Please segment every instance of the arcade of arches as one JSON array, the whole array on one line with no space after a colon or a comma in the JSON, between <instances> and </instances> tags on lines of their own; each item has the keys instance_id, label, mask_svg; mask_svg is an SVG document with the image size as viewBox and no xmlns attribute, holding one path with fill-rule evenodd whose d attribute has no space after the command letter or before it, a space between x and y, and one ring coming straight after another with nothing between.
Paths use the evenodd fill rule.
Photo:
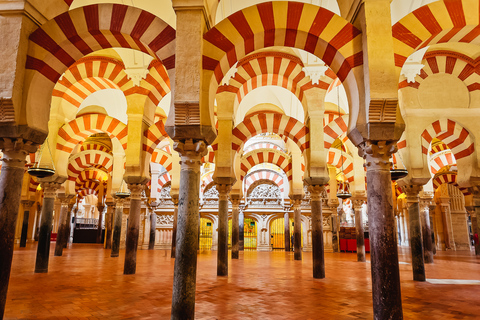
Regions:
<instances>
[{"instance_id":1,"label":"arcade of arches","mask_svg":"<svg viewBox=\"0 0 480 320\"><path fill-rule=\"evenodd\" d=\"M171 319L194 319L197 253L216 250L218 277L229 276L229 259L242 259L244 251L293 251L293 260L301 260L307 253L312 256L313 279L325 279L325 252L356 251L358 262L366 262L366 252L371 254L372 294L374 319L399 319L403 318L398 248L409 248L414 281L426 281L425 264L435 264L435 254L450 250L480 256L478 237L480 226L480 171L478 151L480 96L480 2L476 0L297 0L293 1L175 0L19 0L0 2L0 27L3 43L0 62L0 148L3 152L0 179L0 316L8 305L8 287L16 252L35 246L35 273L48 273L50 245L58 257L78 243L97 243L114 258L125 250L124 275L136 274L137 249L170 250L174 262ZM391 170L409 173L392 180ZM50 176L38 176L50 169Z\"/></svg>"}]
</instances>

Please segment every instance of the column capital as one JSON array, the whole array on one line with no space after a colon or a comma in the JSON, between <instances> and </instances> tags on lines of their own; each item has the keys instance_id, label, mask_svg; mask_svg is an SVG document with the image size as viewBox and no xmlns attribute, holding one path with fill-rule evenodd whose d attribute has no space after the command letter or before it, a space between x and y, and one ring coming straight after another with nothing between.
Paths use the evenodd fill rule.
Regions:
<instances>
[{"instance_id":1,"label":"column capital","mask_svg":"<svg viewBox=\"0 0 480 320\"><path fill-rule=\"evenodd\" d=\"M55 182L41 182L42 187L44 192L44 198L55 198L57 190L61 187L61 183Z\"/></svg>"},{"instance_id":2,"label":"column capital","mask_svg":"<svg viewBox=\"0 0 480 320\"><path fill-rule=\"evenodd\" d=\"M307 188L307 189L310 193L311 199L311 201L321 201L321 193L322 193L324 189L324 185L309 185Z\"/></svg>"},{"instance_id":3,"label":"column capital","mask_svg":"<svg viewBox=\"0 0 480 320\"><path fill-rule=\"evenodd\" d=\"M3 163L7 166L12 167L24 168L26 163L26 157L28 153L33 153L37 151L38 145L20 138L0 138L0 147L4 155L2 159Z\"/></svg>"},{"instance_id":4,"label":"column capital","mask_svg":"<svg viewBox=\"0 0 480 320\"><path fill-rule=\"evenodd\" d=\"M30 208L35 202L36 201L30 200L21 200L21 204L25 207L23 208Z\"/></svg>"},{"instance_id":5,"label":"column capital","mask_svg":"<svg viewBox=\"0 0 480 320\"><path fill-rule=\"evenodd\" d=\"M238 208L240 204L241 200L241 196L238 194L230 194L230 200L232 204L232 207L236 207Z\"/></svg>"},{"instance_id":6,"label":"column capital","mask_svg":"<svg viewBox=\"0 0 480 320\"><path fill-rule=\"evenodd\" d=\"M130 196L131 199L141 200L142 198L142 193L144 189L145 185L143 184L136 184L132 183L127 185L131 193Z\"/></svg>"},{"instance_id":7,"label":"column capital","mask_svg":"<svg viewBox=\"0 0 480 320\"><path fill-rule=\"evenodd\" d=\"M413 185L405 185L401 187L404 192L406 195L407 202L419 202L419 197L420 193L423 189L423 185L417 185L411 184Z\"/></svg>"},{"instance_id":8,"label":"column capital","mask_svg":"<svg viewBox=\"0 0 480 320\"><path fill-rule=\"evenodd\" d=\"M198 170L201 163L201 158L208 152L206 143L202 140L187 139L185 140L175 140L173 147L173 149L179 153L181 157L180 163L182 167L181 170L186 170L191 169Z\"/></svg>"},{"instance_id":9,"label":"column capital","mask_svg":"<svg viewBox=\"0 0 480 320\"><path fill-rule=\"evenodd\" d=\"M360 209L363 205L365 203L366 199L365 197L356 197L352 199L353 205L355 210L356 209Z\"/></svg>"},{"instance_id":10,"label":"column capital","mask_svg":"<svg viewBox=\"0 0 480 320\"><path fill-rule=\"evenodd\" d=\"M123 206L124 202L125 202L125 198L121 198L116 196L114 197L115 205L116 206Z\"/></svg>"},{"instance_id":11,"label":"column capital","mask_svg":"<svg viewBox=\"0 0 480 320\"><path fill-rule=\"evenodd\" d=\"M172 202L173 202L175 207L177 207L179 203L179 195L177 194L178 195L173 195L171 198Z\"/></svg>"},{"instance_id":12,"label":"column capital","mask_svg":"<svg viewBox=\"0 0 480 320\"><path fill-rule=\"evenodd\" d=\"M219 200L228 200L228 196L231 190L232 186L233 185L227 184L216 184L216 188L219 193Z\"/></svg>"},{"instance_id":13,"label":"column capital","mask_svg":"<svg viewBox=\"0 0 480 320\"><path fill-rule=\"evenodd\" d=\"M292 194L294 195L290 195L291 202L293 206L294 211L295 210L299 208L301 204L303 196L298 194Z\"/></svg>"},{"instance_id":14,"label":"column capital","mask_svg":"<svg viewBox=\"0 0 480 320\"><path fill-rule=\"evenodd\" d=\"M105 209L105 205L97 205L97 208L100 214L103 213L104 209Z\"/></svg>"},{"instance_id":15,"label":"column capital","mask_svg":"<svg viewBox=\"0 0 480 320\"><path fill-rule=\"evenodd\" d=\"M372 170L389 170L391 165L390 160L390 156L397 151L397 141L374 141L368 140L359 144L358 148L359 156L366 160L365 167Z\"/></svg>"},{"instance_id":16,"label":"column capital","mask_svg":"<svg viewBox=\"0 0 480 320\"><path fill-rule=\"evenodd\" d=\"M62 206L67 206L69 205L71 200L75 195L70 194L66 195L64 194L60 194L56 197L60 200Z\"/></svg>"}]
</instances>

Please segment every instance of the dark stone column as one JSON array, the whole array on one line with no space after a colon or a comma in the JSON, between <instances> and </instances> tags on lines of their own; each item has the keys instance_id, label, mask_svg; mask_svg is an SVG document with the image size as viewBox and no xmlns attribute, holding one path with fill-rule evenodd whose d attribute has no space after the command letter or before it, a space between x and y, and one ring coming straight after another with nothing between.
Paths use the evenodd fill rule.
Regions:
<instances>
[{"instance_id":1,"label":"dark stone column","mask_svg":"<svg viewBox=\"0 0 480 320\"><path fill-rule=\"evenodd\" d=\"M69 203L73 196L74 195L63 195L59 197L61 204L61 208L59 218L59 225L57 234L57 238L55 247L54 256L62 256L63 252L63 249L66 245L68 240L67 237L68 236L67 227L69 227L68 214L68 209Z\"/></svg>"},{"instance_id":2,"label":"dark stone column","mask_svg":"<svg viewBox=\"0 0 480 320\"><path fill-rule=\"evenodd\" d=\"M362 207L364 203L364 199L360 198L353 199L355 215L356 238L357 242L357 262L366 262L365 255L365 250L364 229L363 224Z\"/></svg>"},{"instance_id":3,"label":"dark stone column","mask_svg":"<svg viewBox=\"0 0 480 320\"><path fill-rule=\"evenodd\" d=\"M7 141L3 141L3 150L2 169L0 175L0 204L0 298L0 319L3 319L12 261L15 235L15 231L20 202L22 186L25 169L26 158L27 152L22 150L18 151L13 151L13 146L7 149Z\"/></svg>"},{"instance_id":4,"label":"dark stone column","mask_svg":"<svg viewBox=\"0 0 480 320\"><path fill-rule=\"evenodd\" d=\"M103 213L105 206L102 204L98 204L97 207L99 213L98 220L97 232L96 243L101 243L102 230L103 218ZM103 199L99 199L100 202Z\"/></svg>"},{"instance_id":5,"label":"dark stone column","mask_svg":"<svg viewBox=\"0 0 480 320\"><path fill-rule=\"evenodd\" d=\"M124 199L120 198L116 198L114 221L112 240L112 246L111 257L118 257L119 255L120 241L121 233L122 221L123 211L123 207Z\"/></svg>"},{"instance_id":6,"label":"dark stone column","mask_svg":"<svg viewBox=\"0 0 480 320\"><path fill-rule=\"evenodd\" d=\"M181 156L181 163L177 231L176 252L174 272L171 319L194 319L195 315L195 298L196 282L197 260L198 235L199 221L199 191L201 158L207 151L205 142L199 141L185 140L187 141L175 141L175 149Z\"/></svg>"},{"instance_id":7,"label":"dark stone column","mask_svg":"<svg viewBox=\"0 0 480 320\"><path fill-rule=\"evenodd\" d=\"M24 212L23 217L22 230L21 232L20 247L26 247L27 238L28 234L28 230L29 218L30 208L34 203L34 201L24 200L22 201L21 201L23 208Z\"/></svg>"},{"instance_id":8,"label":"dark stone column","mask_svg":"<svg viewBox=\"0 0 480 320\"><path fill-rule=\"evenodd\" d=\"M42 204L41 206L38 202L37 207L36 220L34 240L37 241L38 241L40 228L41 215L42 211Z\"/></svg>"},{"instance_id":9,"label":"dark stone column","mask_svg":"<svg viewBox=\"0 0 480 320\"><path fill-rule=\"evenodd\" d=\"M239 251L244 251L244 211L243 213L244 208L243 206L239 208Z\"/></svg>"},{"instance_id":10,"label":"dark stone column","mask_svg":"<svg viewBox=\"0 0 480 320\"><path fill-rule=\"evenodd\" d=\"M218 210L218 239L217 262L217 276L228 276L228 196L231 189L231 185L217 184L216 186L219 193Z\"/></svg>"},{"instance_id":11,"label":"dark stone column","mask_svg":"<svg viewBox=\"0 0 480 320\"><path fill-rule=\"evenodd\" d=\"M336 199L328 199L328 204L331 210L332 237L332 242L333 252L340 252L339 243L339 238L338 234L339 228L338 205L338 200Z\"/></svg>"},{"instance_id":12,"label":"dark stone column","mask_svg":"<svg viewBox=\"0 0 480 320\"><path fill-rule=\"evenodd\" d=\"M149 243L149 250L154 250L156 238L156 224L157 216L155 212L156 204L157 203L153 202L148 204L148 207L150 211L150 224Z\"/></svg>"},{"instance_id":13,"label":"dark stone column","mask_svg":"<svg viewBox=\"0 0 480 320\"><path fill-rule=\"evenodd\" d=\"M472 219L472 228L474 236L475 244L475 254L480 257L480 192L477 187L473 189L472 194L473 192L473 202L475 215L476 219ZM476 225L473 224L474 220L476 220Z\"/></svg>"},{"instance_id":14,"label":"dark stone column","mask_svg":"<svg viewBox=\"0 0 480 320\"><path fill-rule=\"evenodd\" d=\"M130 205L128 223L126 235L126 247L124 269L124 274L135 274L136 270L136 257L138 244L140 217L142 202L142 192L144 188L144 184L128 184L129 189L131 193L130 198Z\"/></svg>"},{"instance_id":15,"label":"dark stone column","mask_svg":"<svg viewBox=\"0 0 480 320\"><path fill-rule=\"evenodd\" d=\"M312 235L312 247L313 269L313 278L320 279L325 278L325 269L324 250L323 227L322 201L321 197L321 193L324 187L320 185L313 185L308 188L311 195L311 199L310 203L311 207Z\"/></svg>"},{"instance_id":16,"label":"dark stone column","mask_svg":"<svg viewBox=\"0 0 480 320\"><path fill-rule=\"evenodd\" d=\"M64 249L65 249L69 243L72 243L71 237L72 223L72 212L74 217L75 217L74 209L75 211L77 207L75 201L74 203L70 203L68 210L67 219L66 239L67 239L64 245Z\"/></svg>"},{"instance_id":17,"label":"dark stone column","mask_svg":"<svg viewBox=\"0 0 480 320\"><path fill-rule=\"evenodd\" d=\"M174 204L174 218L173 222L172 239L171 258L175 258L176 252L176 244L177 236L176 238L177 231L178 211L178 195L174 195L173 197L172 195L172 201Z\"/></svg>"},{"instance_id":18,"label":"dark stone column","mask_svg":"<svg viewBox=\"0 0 480 320\"><path fill-rule=\"evenodd\" d=\"M107 205L107 210L105 222L106 231L105 232L106 241L105 244L105 249L111 250L112 246L113 223L113 222L115 214L115 202L111 201L110 201L106 203Z\"/></svg>"},{"instance_id":19,"label":"dark stone column","mask_svg":"<svg viewBox=\"0 0 480 320\"><path fill-rule=\"evenodd\" d=\"M44 191L44 196L41 219L40 225L39 238L37 249L36 262L35 269L35 273L47 273L48 269L50 246L50 241L52 228L53 216L54 204L56 192L60 186L60 183L52 182L42 182L42 187Z\"/></svg>"},{"instance_id":20,"label":"dark stone column","mask_svg":"<svg viewBox=\"0 0 480 320\"><path fill-rule=\"evenodd\" d=\"M294 217L294 260L302 260L302 256L301 239L302 235L301 228L301 196L295 195L291 197L293 201Z\"/></svg>"},{"instance_id":21,"label":"dark stone column","mask_svg":"<svg viewBox=\"0 0 480 320\"><path fill-rule=\"evenodd\" d=\"M369 216L369 225L371 252L371 270L374 319L403 319L397 244L395 234L395 227L390 169L390 156L397 150L395 142L377 141L365 141L359 145L359 153L366 161L368 190L367 191L367 204Z\"/></svg>"},{"instance_id":22,"label":"dark stone column","mask_svg":"<svg viewBox=\"0 0 480 320\"><path fill-rule=\"evenodd\" d=\"M285 209L286 211L284 215L284 229L285 247L285 251L287 252L291 251L291 247L290 245L291 239L290 232L289 213L289 207Z\"/></svg>"},{"instance_id":23,"label":"dark stone column","mask_svg":"<svg viewBox=\"0 0 480 320\"><path fill-rule=\"evenodd\" d=\"M422 228L422 234L424 250L424 262L427 264L432 264L434 261L432 234L431 227L429 211L430 213L430 206L428 205L430 201L428 201L422 206L420 215Z\"/></svg>"},{"instance_id":24,"label":"dark stone column","mask_svg":"<svg viewBox=\"0 0 480 320\"><path fill-rule=\"evenodd\" d=\"M423 187L419 185L407 185L402 188L406 194L407 204L409 216L409 237L412 259L413 279L416 281L426 281L424 262L423 241L421 229L420 218L419 193L423 190Z\"/></svg>"},{"instance_id":25,"label":"dark stone column","mask_svg":"<svg viewBox=\"0 0 480 320\"><path fill-rule=\"evenodd\" d=\"M240 227L239 220L239 212L240 196L237 194L233 195L232 193L231 197L232 209L232 241L231 258L234 259L239 259L239 225Z\"/></svg>"}]
</instances>

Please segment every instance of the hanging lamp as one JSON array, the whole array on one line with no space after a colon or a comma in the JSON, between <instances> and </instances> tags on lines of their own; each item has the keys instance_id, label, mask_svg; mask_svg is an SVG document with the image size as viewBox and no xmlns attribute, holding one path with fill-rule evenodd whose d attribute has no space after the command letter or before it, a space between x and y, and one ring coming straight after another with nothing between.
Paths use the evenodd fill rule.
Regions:
<instances>
[{"instance_id":1,"label":"hanging lamp","mask_svg":"<svg viewBox=\"0 0 480 320\"><path fill-rule=\"evenodd\" d=\"M349 192L347 184L345 180L344 182L341 189L336 193L337 198L344 200L349 198L352 197L351 193ZM344 167L343 146L343 142L341 136L340 137L340 143L341 159L342 163L341 168L341 172L344 173ZM337 87L337 100L338 114L339 118L341 116L339 103L340 105L339 96L339 84Z\"/></svg>"},{"instance_id":2,"label":"hanging lamp","mask_svg":"<svg viewBox=\"0 0 480 320\"><path fill-rule=\"evenodd\" d=\"M115 196L121 199L124 199L130 196L131 193L123 186L125 186L125 182L123 180L122 183L120 190L115 193Z\"/></svg>"},{"instance_id":3,"label":"hanging lamp","mask_svg":"<svg viewBox=\"0 0 480 320\"><path fill-rule=\"evenodd\" d=\"M38 158L38 160L35 165L27 170L27 171L30 175L35 177L38 178L45 178L53 176L55 173L55 167L53 161L53 159L47 138L44 143L41 147L39 151ZM43 153L45 146L46 145L50 155L53 169L52 168L44 167L40 167L40 164Z\"/></svg>"},{"instance_id":4,"label":"hanging lamp","mask_svg":"<svg viewBox=\"0 0 480 320\"><path fill-rule=\"evenodd\" d=\"M393 155L392 157L392 169L390 170L391 176L391 180L394 181L398 180L407 176L408 174L408 170L395 168L395 164L393 162ZM401 157L400 153L398 153L398 155L403 166L405 169L405 166Z\"/></svg>"}]
</instances>

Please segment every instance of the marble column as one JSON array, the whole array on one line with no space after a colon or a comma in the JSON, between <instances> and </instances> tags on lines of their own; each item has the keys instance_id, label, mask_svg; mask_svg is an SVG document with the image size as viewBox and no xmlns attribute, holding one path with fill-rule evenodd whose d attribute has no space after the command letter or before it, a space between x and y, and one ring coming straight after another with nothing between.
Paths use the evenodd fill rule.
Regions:
<instances>
[{"instance_id":1,"label":"marble column","mask_svg":"<svg viewBox=\"0 0 480 320\"><path fill-rule=\"evenodd\" d=\"M314 185L307 187L311 195L311 199L310 203L311 207L312 238L312 249L313 271L313 278L320 279L326 278L325 277L324 244L323 233L323 223L322 204L321 193L323 190L324 186L318 185Z\"/></svg>"},{"instance_id":2,"label":"marble column","mask_svg":"<svg viewBox=\"0 0 480 320\"><path fill-rule=\"evenodd\" d=\"M126 234L126 238L125 247L126 245L124 268L124 274L135 274L136 270L136 258L138 243L140 222L140 218L142 202L142 192L144 188L144 184L128 184L128 187L131 193L130 198L130 205L128 223Z\"/></svg>"},{"instance_id":3,"label":"marble column","mask_svg":"<svg viewBox=\"0 0 480 320\"><path fill-rule=\"evenodd\" d=\"M477 238L480 237L480 193L476 187L473 192L473 202L476 219L476 228L472 224L472 230L476 230ZM480 257L480 241L475 242L475 254ZM474 237L475 235L475 231L474 233ZM473 218L472 221L473 223Z\"/></svg>"},{"instance_id":4,"label":"marble column","mask_svg":"<svg viewBox=\"0 0 480 320\"><path fill-rule=\"evenodd\" d=\"M432 233L430 220L430 216L429 214L430 210L429 201L422 206L420 215L422 228L422 234L424 250L424 262L427 264L431 264L434 262Z\"/></svg>"},{"instance_id":5,"label":"marble column","mask_svg":"<svg viewBox=\"0 0 480 320\"><path fill-rule=\"evenodd\" d=\"M107 210L105 222L105 239L106 237L105 245L105 249L111 250L112 248L112 242L113 226L113 222L115 214L115 203L114 201L110 201L106 203L107 207Z\"/></svg>"},{"instance_id":6,"label":"marble column","mask_svg":"<svg viewBox=\"0 0 480 320\"><path fill-rule=\"evenodd\" d=\"M111 257L118 257L119 255L120 244L121 232L122 223L123 209L123 205L125 200L122 198L116 198L115 201L115 209L114 220L112 240Z\"/></svg>"},{"instance_id":7,"label":"marble column","mask_svg":"<svg viewBox=\"0 0 480 320\"><path fill-rule=\"evenodd\" d=\"M37 203L37 211L36 218L35 231L34 240L37 241L38 241L40 228L41 215L42 211L42 205L39 203Z\"/></svg>"},{"instance_id":8,"label":"marble column","mask_svg":"<svg viewBox=\"0 0 480 320\"><path fill-rule=\"evenodd\" d=\"M302 255L301 240L302 236L301 229L301 196L300 196L295 195L291 197L293 202L294 216L294 260L302 260Z\"/></svg>"},{"instance_id":9,"label":"marble column","mask_svg":"<svg viewBox=\"0 0 480 320\"><path fill-rule=\"evenodd\" d=\"M52 228L54 204L56 195L56 191L60 188L60 183L52 182L42 182L41 184L44 191L44 196L41 219L40 225L39 238L37 249L36 262L35 269L35 273L47 273L48 269L50 246L50 241Z\"/></svg>"},{"instance_id":10,"label":"marble column","mask_svg":"<svg viewBox=\"0 0 480 320\"><path fill-rule=\"evenodd\" d=\"M22 150L14 150L13 146L6 148L7 141L3 141L3 150L2 166L0 174L0 197L3 201L0 201L0 291L0 319L3 319L13 255L15 231L20 202L23 179L24 175L27 152Z\"/></svg>"},{"instance_id":11,"label":"marble column","mask_svg":"<svg viewBox=\"0 0 480 320\"><path fill-rule=\"evenodd\" d=\"M97 205L98 213L98 221L97 232L96 243L101 243L102 230L103 218L103 212L105 207L103 204L99 204ZM100 201L102 200L100 199L99 199Z\"/></svg>"},{"instance_id":12,"label":"marble column","mask_svg":"<svg viewBox=\"0 0 480 320\"><path fill-rule=\"evenodd\" d=\"M289 212L288 212L290 208L288 206L284 215L284 229L285 247L285 251L287 252L291 251L291 240L290 229Z\"/></svg>"},{"instance_id":13,"label":"marble column","mask_svg":"<svg viewBox=\"0 0 480 320\"><path fill-rule=\"evenodd\" d=\"M402 245L405 243L405 239L404 224L403 222L404 216L402 211L400 211L398 215L398 224L400 232L400 236L401 240L400 241L400 245Z\"/></svg>"},{"instance_id":14,"label":"marble column","mask_svg":"<svg viewBox=\"0 0 480 320\"><path fill-rule=\"evenodd\" d=\"M21 201L24 210L22 226L20 243L20 247L26 247L29 220L30 208L34 203L34 201L24 200Z\"/></svg>"},{"instance_id":15,"label":"marble column","mask_svg":"<svg viewBox=\"0 0 480 320\"><path fill-rule=\"evenodd\" d=\"M68 216L68 211L69 203L73 197L73 195L63 195L59 197L61 203L61 207L59 217L59 225L57 234L57 238L55 247L54 256L62 256L63 252L63 248L65 247L68 240L67 238L68 234L67 229L69 225Z\"/></svg>"},{"instance_id":16,"label":"marble column","mask_svg":"<svg viewBox=\"0 0 480 320\"><path fill-rule=\"evenodd\" d=\"M366 262L365 255L365 247L364 232L363 221L362 210L365 199L361 198L354 198L353 201L355 216L356 237L357 245L357 262Z\"/></svg>"},{"instance_id":17,"label":"marble column","mask_svg":"<svg viewBox=\"0 0 480 320\"><path fill-rule=\"evenodd\" d=\"M74 202L75 203L70 203L68 210L67 216L67 220L66 239L67 239L65 243L64 244L64 249L66 248L68 244L72 242L71 236L72 224L72 212L74 217L75 217L75 215L74 210L78 210L76 208L76 203Z\"/></svg>"},{"instance_id":18,"label":"marble column","mask_svg":"<svg viewBox=\"0 0 480 320\"><path fill-rule=\"evenodd\" d=\"M451 223L450 202L450 198L448 197L442 197L440 199L441 201L440 205L441 211L441 215L443 226L443 231L445 242L445 250L455 250L455 243L453 237L453 232Z\"/></svg>"},{"instance_id":19,"label":"marble column","mask_svg":"<svg viewBox=\"0 0 480 320\"><path fill-rule=\"evenodd\" d=\"M218 229L218 239L217 262L217 276L228 276L228 196L231 189L231 185L223 184L217 184L217 189L219 193L218 210L218 216L219 220Z\"/></svg>"},{"instance_id":20,"label":"marble column","mask_svg":"<svg viewBox=\"0 0 480 320\"><path fill-rule=\"evenodd\" d=\"M240 209L239 207L239 251L244 251L244 212L244 207L243 205Z\"/></svg>"},{"instance_id":21,"label":"marble column","mask_svg":"<svg viewBox=\"0 0 480 320\"><path fill-rule=\"evenodd\" d=\"M177 228L178 214L178 206L179 202L178 195L174 195L176 196L172 196L172 201L174 204L174 213L173 226L172 235L171 254L171 258L175 258L176 252Z\"/></svg>"},{"instance_id":22,"label":"marble column","mask_svg":"<svg viewBox=\"0 0 480 320\"><path fill-rule=\"evenodd\" d=\"M190 139L183 141L175 141L174 148L181 155L181 163L177 230L176 253L174 271L171 319L194 319L195 311L195 296L196 284L197 256L199 217L199 195L200 175L201 157L206 154L207 147L204 141L195 141Z\"/></svg>"},{"instance_id":23,"label":"marble column","mask_svg":"<svg viewBox=\"0 0 480 320\"><path fill-rule=\"evenodd\" d=\"M398 251L395 234L395 227L390 169L390 156L397 151L396 142L384 141L371 141L367 140L359 145L359 153L366 161L365 165L367 169L367 205L369 216L369 228L370 236L371 258L372 295L373 301L374 319L403 319L400 279L398 257Z\"/></svg>"},{"instance_id":24,"label":"marble column","mask_svg":"<svg viewBox=\"0 0 480 320\"><path fill-rule=\"evenodd\" d=\"M155 212L156 204L157 203L153 202L148 204L148 207L150 211L150 224L149 241L149 245L148 249L150 250L154 250L155 246L156 236L156 224L157 216Z\"/></svg>"},{"instance_id":25,"label":"marble column","mask_svg":"<svg viewBox=\"0 0 480 320\"><path fill-rule=\"evenodd\" d=\"M424 262L423 241L421 229L420 218L419 193L423 190L423 186L419 185L407 185L403 187L403 189L406 195L407 205L409 217L409 239L412 259L413 279L416 281L426 281Z\"/></svg>"},{"instance_id":26,"label":"marble column","mask_svg":"<svg viewBox=\"0 0 480 320\"><path fill-rule=\"evenodd\" d=\"M234 259L239 259L239 226L240 228L239 219L239 212L240 196L237 194L233 195L231 195L232 211L232 241L231 258Z\"/></svg>"}]
</instances>

